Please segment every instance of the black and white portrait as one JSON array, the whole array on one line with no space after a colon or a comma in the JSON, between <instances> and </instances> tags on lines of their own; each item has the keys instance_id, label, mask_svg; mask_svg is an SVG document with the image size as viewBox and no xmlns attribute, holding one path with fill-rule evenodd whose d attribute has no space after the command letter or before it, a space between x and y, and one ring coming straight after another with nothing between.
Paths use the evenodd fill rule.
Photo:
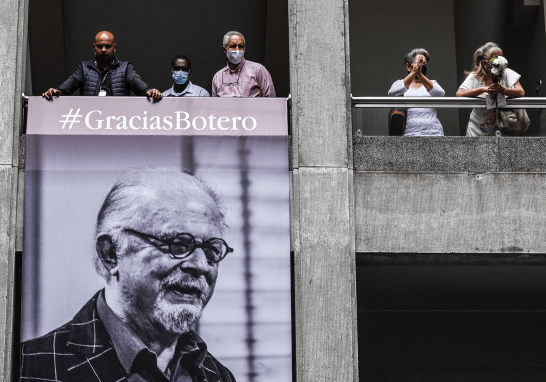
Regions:
<instances>
[{"instance_id":1,"label":"black and white portrait","mask_svg":"<svg viewBox=\"0 0 546 382\"><path fill-rule=\"evenodd\" d=\"M69 381L292 381L287 137L213 137L29 136L25 190L25 245L23 257L22 374L25 379Z\"/></svg>"}]
</instances>

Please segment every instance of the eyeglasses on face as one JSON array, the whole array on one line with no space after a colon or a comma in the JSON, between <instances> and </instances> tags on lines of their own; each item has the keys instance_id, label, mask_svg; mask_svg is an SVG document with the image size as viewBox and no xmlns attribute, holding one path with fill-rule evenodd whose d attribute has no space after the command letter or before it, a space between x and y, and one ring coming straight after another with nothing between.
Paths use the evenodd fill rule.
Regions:
<instances>
[{"instance_id":1,"label":"eyeglasses on face","mask_svg":"<svg viewBox=\"0 0 546 382\"><path fill-rule=\"evenodd\" d=\"M189 233L178 233L174 237L167 239L162 239L155 236L144 233L128 228L127 228L122 231L135 235L148 241L153 240L161 244L158 245L152 242L150 243L156 246L168 246L171 257L175 259L183 259L188 257L198 248L202 249L208 261L216 264L223 260L228 253L233 252L233 248L230 248L224 240L219 238L211 238L200 243L197 243L194 236Z\"/></svg>"}]
</instances>

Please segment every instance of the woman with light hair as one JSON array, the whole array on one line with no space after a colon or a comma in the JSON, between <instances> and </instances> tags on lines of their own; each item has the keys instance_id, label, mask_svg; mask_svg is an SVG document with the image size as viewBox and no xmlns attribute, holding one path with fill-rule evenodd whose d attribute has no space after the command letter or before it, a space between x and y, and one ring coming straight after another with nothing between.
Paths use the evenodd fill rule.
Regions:
<instances>
[{"instance_id":1,"label":"woman with light hair","mask_svg":"<svg viewBox=\"0 0 546 382\"><path fill-rule=\"evenodd\" d=\"M426 75L428 62L430 61L430 55L425 49L419 48L415 48L405 55L405 65L407 72L406 78L395 81L392 85L388 93L389 96L422 97L443 97L445 93L441 86L434 80L430 80ZM443 128L437 116L436 108L408 108L406 114L405 128L403 134L405 136L444 136ZM397 122L395 117L389 121L392 129L402 130L392 126L392 124Z\"/></svg>"},{"instance_id":2,"label":"woman with light hair","mask_svg":"<svg viewBox=\"0 0 546 382\"><path fill-rule=\"evenodd\" d=\"M489 42L476 50L474 57L473 67L472 71L466 73L467 76L465 80L460 86L456 94L459 97L480 97L485 98L488 93L493 97L499 94L513 98L522 97L526 94L519 81L521 76L514 71L508 68L505 69L500 83L493 83L493 79L490 62L493 59L503 55L501 48L495 42ZM474 108L470 116L469 122L467 126L466 136L488 136L495 135L497 128L495 124L496 120L496 109L487 110Z\"/></svg>"}]
</instances>

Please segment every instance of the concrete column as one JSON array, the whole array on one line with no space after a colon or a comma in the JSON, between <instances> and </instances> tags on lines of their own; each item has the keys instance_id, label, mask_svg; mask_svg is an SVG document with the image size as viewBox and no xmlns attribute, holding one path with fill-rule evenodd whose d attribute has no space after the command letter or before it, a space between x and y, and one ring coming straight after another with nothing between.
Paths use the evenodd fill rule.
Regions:
<instances>
[{"instance_id":1,"label":"concrete column","mask_svg":"<svg viewBox=\"0 0 546 382\"><path fill-rule=\"evenodd\" d=\"M12 339L15 252L17 213L17 193L19 185L19 151L21 114L21 95L24 83L27 46L27 10L28 0L3 0L0 4L0 60L2 67L0 74L0 81L2 88L0 95L0 331L1 335L0 344L0 381L11 381L12 363L11 355Z\"/></svg>"},{"instance_id":2,"label":"concrete column","mask_svg":"<svg viewBox=\"0 0 546 382\"><path fill-rule=\"evenodd\" d=\"M358 381L354 235L353 212L353 185L351 129L348 21L348 0L315 1L311 0L290 0L290 59L292 106L292 197L291 201L292 241L294 257L296 340L296 369L298 382L316 381Z\"/></svg>"}]
</instances>

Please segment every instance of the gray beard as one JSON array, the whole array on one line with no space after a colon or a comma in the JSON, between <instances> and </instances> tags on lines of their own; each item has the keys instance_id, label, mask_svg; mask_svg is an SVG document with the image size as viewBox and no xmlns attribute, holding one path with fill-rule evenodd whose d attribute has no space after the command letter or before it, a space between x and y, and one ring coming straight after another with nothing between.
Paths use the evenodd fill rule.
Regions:
<instances>
[{"instance_id":1,"label":"gray beard","mask_svg":"<svg viewBox=\"0 0 546 382\"><path fill-rule=\"evenodd\" d=\"M199 320L206 302L209 290L209 286L203 278L195 279L191 276L184 274L177 273L170 276L162 283L160 293L154 305L154 319L164 327L169 332L180 335L189 332ZM189 285L196 287L202 291L201 297L195 305L191 304L173 304L165 298L167 287L170 284Z\"/></svg>"},{"instance_id":2,"label":"gray beard","mask_svg":"<svg viewBox=\"0 0 546 382\"><path fill-rule=\"evenodd\" d=\"M163 298L157 301L155 305L154 318L160 324L169 332L180 335L188 332L193 328L196 322L200 319L202 311L202 304L195 305L183 304L172 304Z\"/></svg>"}]
</instances>

